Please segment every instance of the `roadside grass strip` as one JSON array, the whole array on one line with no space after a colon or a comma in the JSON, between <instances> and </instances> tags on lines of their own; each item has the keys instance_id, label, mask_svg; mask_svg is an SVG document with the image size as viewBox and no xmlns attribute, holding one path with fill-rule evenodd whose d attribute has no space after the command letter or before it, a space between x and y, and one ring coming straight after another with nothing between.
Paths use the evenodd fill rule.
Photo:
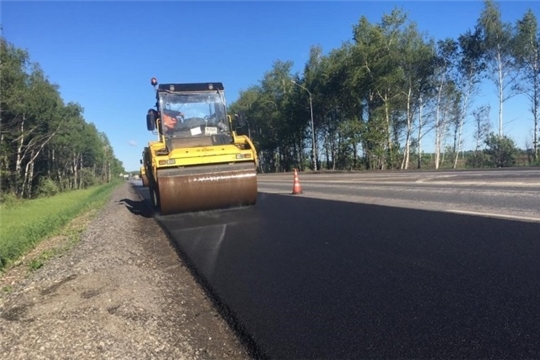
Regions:
<instances>
[{"instance_id":1,"label":"roadside grass strip","mask_svg":"<svg viewBox=\"0 0 540 360\"><path fill-rule=\"evenodd\" d=\"M69 222L83 212L102 207L106 204L113 190L122 183L114 181L108 184L97 186L87 189L67 192L51 197L25 201L18 205L13 207L0 206L0 271L9 264L16 261L32 249L41 241L51 236L57 235Z\"/></svg>"}]
</instances>

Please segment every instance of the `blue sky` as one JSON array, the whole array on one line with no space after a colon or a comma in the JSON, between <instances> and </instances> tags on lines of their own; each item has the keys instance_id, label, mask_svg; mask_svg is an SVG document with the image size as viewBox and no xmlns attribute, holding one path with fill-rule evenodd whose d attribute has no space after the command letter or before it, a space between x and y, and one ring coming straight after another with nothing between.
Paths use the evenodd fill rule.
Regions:
<instances>
[{"instance_id":1,"label":"blue sky","mask_svg":"<svg viewBox=\"0 0 540 360\"><path fill-rule=\"evenodd\" d=\"M312 45L321 45L326 53L352 38L352 27L364 15L373 23L379 22L384 13L388 13L396 6L402 7L424 32L437 39L457 36L474 26L483 6L482 1L315 1L161 1L92 1L1 1L1 17L4 37L18 47L28 50L32 61L39 63L52 82L60 86L61 95L65 102L73 101L83 105L85 119L107 134L116 154L128 171L138 170L143 146L156 136L146 130L145 113L156 102L149 78L156 77L161 82L194 82L219 81L224 82L228 104L238 99L239 91L259 82L275 60L294 61L293 71L302 72ZM511 136L521 148L532 138L532 122L525 97L516 97L505 103L505 134ZM530 7L540 21L540 1L503 1L499 3L503 20L515 23ZM480 103L491 103L491 118L496 132L498 107L494 88L487 82L476 100ZM431 137L424 139L426 150L432 150ZM471 138L472 131L466 131L465 136Z\"/></svg>"}]
</instances>

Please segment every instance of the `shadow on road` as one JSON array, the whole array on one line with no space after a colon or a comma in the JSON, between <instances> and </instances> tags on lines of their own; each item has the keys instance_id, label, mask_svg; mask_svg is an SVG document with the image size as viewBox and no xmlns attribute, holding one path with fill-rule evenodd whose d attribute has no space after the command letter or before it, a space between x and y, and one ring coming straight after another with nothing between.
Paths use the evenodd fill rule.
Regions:
<instances>
[{"instance_id":1,"label":"shadow on road","mask_svg":"<svg viewBox=\"0 0 540 360\"><path fill-rule=\"evenodd\" d=\"M153 216L153 212L148 205L144 200L135 201L130 199L125 198L121 200L120 199L119 204L124 204L128 210L132 213L136 215L142 216L146 218L152 218Z\"/></svg>"}]
</instances>

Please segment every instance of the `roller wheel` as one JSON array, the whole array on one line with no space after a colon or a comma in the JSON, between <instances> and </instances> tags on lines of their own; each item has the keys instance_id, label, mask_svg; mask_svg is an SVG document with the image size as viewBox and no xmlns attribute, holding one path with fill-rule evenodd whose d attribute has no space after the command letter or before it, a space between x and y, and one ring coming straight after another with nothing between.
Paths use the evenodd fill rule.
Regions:
<instances>
[{"instance_id":1,"label":"roller wheel","mask_svg":"<svg viewBox=\"0 0 540 360\"><path fill-rule=\"evenodd\" d=\"M221 209L242 206L254 205L257 198L257 180L255 168L252 163L243 163L245 164L201 166L192 167L188 169L160 169L156 186L159 190L160 208L160 215Z\"/></svg>"},{"instance_id":2,"label":"roller wheel","mask_svg":"<svg viewBox=\"0 0 540 360\"><path fill-rule=\"evenodd\" d=\"M149 184L148 179L146 175L143 175L141 176L143 187L148 187Z\"/></svg>"},{"instance_id":3,"label":"roller wheel","mask_svg":"<svg viewBox=\"0 0 540 360\"><path fill-rule=\"evenodd\" d=\"M153 185L155 186L150 186L149 191L150 189L150 199L153 207L156 212L160 212L160 202L159 191L157 187L158 186Z\"/></svg>"}]
</instances>

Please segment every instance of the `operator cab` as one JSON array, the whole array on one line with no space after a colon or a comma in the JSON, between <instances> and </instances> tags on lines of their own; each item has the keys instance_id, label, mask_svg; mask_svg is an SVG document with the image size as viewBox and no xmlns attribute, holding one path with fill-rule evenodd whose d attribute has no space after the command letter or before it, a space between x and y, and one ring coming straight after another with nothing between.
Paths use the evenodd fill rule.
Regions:
<instances>
[{"instance_id":1,"label":"operator cab","mask_svg":"<svg viewBox=\"0 0 540 360\"><path fill-rule=\"evenodd\" d=\"M159 131L164 137L167 148L171 151L178 148L221 145L234 143L226 111L226 107L222 83L203 83L201 84L160 84L157 90L157 104L160 114Z\"/></svg>"}]
</instances>

